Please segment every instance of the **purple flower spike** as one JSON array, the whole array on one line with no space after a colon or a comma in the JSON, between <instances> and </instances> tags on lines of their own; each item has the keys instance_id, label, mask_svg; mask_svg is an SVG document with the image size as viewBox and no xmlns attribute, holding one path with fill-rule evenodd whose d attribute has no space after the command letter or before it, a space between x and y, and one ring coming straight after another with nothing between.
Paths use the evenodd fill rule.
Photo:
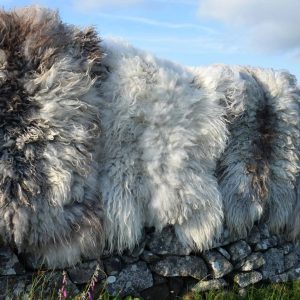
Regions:
<instances>
[{"instance_id":1,"label":"purple flower spike","mask_svg":"<svg viewBox=\"0 0 300 300\"><path fill-rule=\"evenodd\" d=\"M67 293L66 289L63 289L63 294L64 298L67 298Z\"/></svg>"},{"instance_id":2,"label":"purple flower spike","mask_svg":"<svg viewBox=\"0 0 300 300\"><path fill-rule=\"evenodd\" d=\"M93 300L93 298L91 292L88 292L88 294L89 300Z\"/></svg>"}]
</instances>

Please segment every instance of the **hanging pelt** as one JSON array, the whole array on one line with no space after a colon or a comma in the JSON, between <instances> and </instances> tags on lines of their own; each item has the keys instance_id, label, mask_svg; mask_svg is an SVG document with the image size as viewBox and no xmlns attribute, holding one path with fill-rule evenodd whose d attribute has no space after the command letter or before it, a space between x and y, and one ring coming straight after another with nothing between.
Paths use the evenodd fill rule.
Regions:
<instances>
[{"instance_id":1,"label":"hanging pelt","mask_svg":"<svg viewBox=\"0 0 300 300\"><path fill-rule=\"evenodd\" d=\"M105 209L108 249L121 251L126 248L133 248L140 239L144 225L153 226L158 230L169 224L173 225L181 242L197 250L208 249L223 230L223 208L216 178L214 174L217 160L226 146L227 133L226 124L224 120L225 108L219 105L219 98L223 96L216 91L208 93L193 83L194 75L185 68L167 61L158 59L148 54L118 41L104 41L103 48L106 53L103 63L108 71L107 78L101 86L101 117L103 128L103 134L100 139L103 151L100 161L100 185Z\"/></svg>"},{"instance_id":2,"label":"hanging pelt","mask_svg":"<svg viewBox=\"0 0 300 300\"><path fill-rule=\"evenodd\" d=\"M212 66L207 68L195 69L198 81L204 83L211 82L211 89L221 92L226 97L219 103L226 108L228 127L230 135L227 147L220 158L217 170L217 175L223 199L225 220L227 225L233 233L243 236L250 230L256 221L266 222L274 233L285 231L290 220L296 219L293 231L299 233L299 216L292 217L297 204L296 193L296 179L299 169L300 135L299 126L300 118L299 114L300 92L296 85L295 77L285 72L256 68L244 67Z\"/></svg>"},{"instance_id":3,"label":"hanging pelt","mask_svg":"<svg viewBox=\"0 0 300 300\"><path fill-rule=\"evenodd\" d=\"M97 180L98 163L93 159L96 154L95 141L99 134L99 116L95 105L97 101L97 78L101 75L99 69L102 53L98 44L99 40L92 28L82 31L75 27L64 25L60 20L56 12L36 7L30 7L10 12L0 11L0 235L18 252L33 256L38 261L53 267L76 263L81 257L94 255L103 246L102 217L102 206Z\"/></svg>"}]
</instances>

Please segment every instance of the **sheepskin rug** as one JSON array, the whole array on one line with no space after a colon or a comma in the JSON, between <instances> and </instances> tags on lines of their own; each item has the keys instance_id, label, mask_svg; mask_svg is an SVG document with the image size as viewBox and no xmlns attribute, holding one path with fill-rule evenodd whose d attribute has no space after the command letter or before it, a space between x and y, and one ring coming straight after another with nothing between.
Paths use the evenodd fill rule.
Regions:
<instances>
[{"instance_id":1,"label":"sheepskin rug","mask_svg":"<svg viewBox=\"0 0 300 300\"><path fill-rule=\"evenodd\" d=\"M266 223L274 233L290 232L293 238L300 234L300 200L297 196L297 176L299 172L300 142L300 93L295 77L288 72L246 67L212 66L207 68L193 68L200 86L205 85L224 94L226 101L220 104L226 108L226 117L230 134L228 143L219 160L216 172L223 201L225 221L232 233L244 236L252 227L258 221Z\"/></svg>"},{"instance_id":2,"label":"sheepskin rug","mask_svg":"<svg viewBox=\"0 0 300 300\"><path fill-rule=\"evenodd\" d=\"M300 183L299 175L300 139L300 91L293 76L286 72L256 68L218 65L198 68L189 68L156 58L123 42L112 40L100 41L93 29L82 30L62 23L54 11L34 7L0 13L0 234L17 252L34 256L34 259L51 267L64 266L76 263L83 257L91 258L101 254L104 246L111 252L132 249L140 241L145 226L154 226L158 231L171 224L181 242L197 251L208 249L221 235L225 225L233 234L245 235L256 222L266 222L274 232L289 232L295 238L300 236Z\"/></svg>"},{"instance_id":3,"label":"sheepskin rug","mask_svg":"<svg viewBox=\"0 0 300 300\"><path fill-rule=\"evenodd\" d=\"M100 138L102 153L100 159L100 189L102 193L105 215L105 227L109 250L131 248L139 241L144 226L154 226L158 230L169 224L173 225L181 242L198 250L210 248L214 238L218 238L223 229L223 206L217 180L214 174L217 161L225 149L228 134L224 117L226 112L225 108L218 103L225 96L216 90L207 92L204 88L199 88L194 82L194 74L185 68L165 60L161 60L121 42L111 40L103 42L102 47L106 55L102 62L107 68L107 78L101 85L100 107L103 132Z\"/></svg>"},{"instance_id":4,"label":"sheepskin rug","mask_svg":"<svg viewBox=\"0 0 300 300\"><path fill-rule=\"evenodd\" d=\"M20 253L35 255L34 259L53 267L71 264L80 260L80 256L92 256L96 247L101 251L104 237L102 219L103 211L97 177L98 163L93 159L97 151L100 121L96 104L98 100L97 89L102 53L98 43L99 39L92 29L81 31L75 27L62 24L56 12L34 7L8 12L0 11L0 191L0 236Z\"/></svg>"}]
</instances>

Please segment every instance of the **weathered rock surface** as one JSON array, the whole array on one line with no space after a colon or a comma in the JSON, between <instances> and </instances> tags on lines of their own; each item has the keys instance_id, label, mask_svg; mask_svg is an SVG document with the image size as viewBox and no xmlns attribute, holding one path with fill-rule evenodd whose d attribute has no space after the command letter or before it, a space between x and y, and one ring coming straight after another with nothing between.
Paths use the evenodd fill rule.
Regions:
<instances>
[{"instance_id":1,"label":"weathered rock surface","mask_svg":"<svg viewBox=\"0 0 300 300\"><path fill-rule=\"evenodd\" d=\"M263 254L264 256L265 263L261 269L262 275L263 275L263 279L268 279L275 275L279 274L284 272L285 268L284 263L284 255L283 250L275 249L276 248L272 248L268 250Z\"/></svg>"},{"instance_id":2,"label":"weathered rock surface","mask_svg":"<svg viewBox=\"0 0 300 300\"><path fill-rule=\"evenodd\" d=\"M250 246L243 240L236 242L228 246L227 249L231 256L232 261L235 262L236 262L240 261L248 256L251 252L252 251Z\"/></svg>"},{"instance_id":3,"label":"weathered rock surface","mask_svg":"<svg viewBox=\"0 0 300 300\"><path fill-rule=\"evenodd\" d=\"M278 241L276 237L277 236L272 236L272 237L264 239L257 243L254 250L257 251L266 250L273 247L277 246Z\"/></svg>"},{"instance_id":4,"label":"weathered rock surface","mask_svg":"<svg viewBox=\"0 0 300 300\"><path fill-rule=\"evenodd\" d=\"M162 232L154 233L152 239L148 241L147 245L152 253L160 255L189 255L192 251L190 248L182 245L177 238L174 231L172 227L169 226L162 230Z\"/></svg>"},{"instance_id":5,"label":"weathered rock surface","mask_svg":"<svg viewBox=\"0 0 300 300\"><path fill-rule=\"evenodd\" d=\"M152 265L151 269L158 274L163 276L170 277L180 276L184 277L189 276L196 278L200 280L204 278L208 275L208 271L205 263L203 259L199 257L193 256L179 257L181 256L169 256L156 263Z\"/></svg>"},{"instance_id":6,"label":"weathered rock surface","mask_svg":"<svg viewBox=\"0 0 300 300\"><path fill-rule=\"evenodd\" d=\"M295 266L299 263L299 258L296 252L290 252L290 253L284 256L284 266L285 270L287 270Z\"/></svg>"},{"instance_id":7,"label":"weathered rock surface","mask_svg":"<svg viewBox=\"0 0 300 300\"><path fill-rule=\"evenodd\" d=\"M233 267L231 263L221 254L217 251L213 250L211 251L207 251L203 253L203 256L206 262L207 262L213 273L213 277L216 278L220 278L229 273L233 270Z\"/></svg>"},{"instance_id":8,"label":"weathered rock surface","mask_svg":"<svg viewBox=\"0 0 300 300\"><path fill-rule=\"evenodd\" d=\"M122 296L127 295L138 295L141 291L153 286L153 280L152 275L150 271L145 262L137 262L139 263L129 265L124 268L116 277L116 281L107 280L107 290L110 295L114 296L118 295Z\"/></svg>"},{"instance_id":9,"label":"weathered rock surface","mask_svg":"<svg viewBox=\"0 0 300 300\"><path fill-rule=\"evenodd\" d=\"M231 257L227 250L221 247L218 247L216 250L220 252L220 254L221 254L228 260L232 259L231 258Z\"/></svg>"},{"instance_id":10,"label":"weathered rock surface","mask_svg":"<svg viewBox=\"0 0 300 300\"><path fill-rule=\"evenodd\" d=\"M289 242L285 243L279 247L280 250L284 250L283 251L285 255L288 254L295 249L295 245L293 244L294 243Z\"/></svg>"},{"instance_id":11,"label":"weathered rock surface","mask_svg":"<svg viewBox=\"0 0 300 300\"><path fill-rule=\"evenodd\" d=\"M201 292L211 290L215 290L223 288L229 285L228 284L224 279L214 279L212 280L199 281L192 289L193 292Z\"/></svg>"},{"instance_id":12,"label":"weathered rock surface","mask_svg":"<svg viewBox=\"0 0 300 300\"><path fill-rule=\"evenodd\" d=\"M295 267L297 268L290 269L289 271L276 275L274 275L269 278L270 282L277 283L285 282L289 281L298 280L300 279L300 267Z\"/></svg>"},{"instance_id":13,"label":"weathered rock surface","mask_svg":"<svg viewBox=\"0 0 300 300\"><path fill-rule=\"evenodd\" d=\"M252 271L252 272L243 273L239 273L234 276L234 282L236 282L239 286L243 288L248 286L248 285L256 283L262 280L262 274L256 271Z\"/></svg>"},{"instance_id":14,"label":"weathered rock surface","mask_svg":"<svg viewBox=\"0 0 300 300\"><path fill-rule=\"evenodd\" d=\"M261 267L265 264L265 260L263 254L259 252L257 252L251 254L235 266L236 269L240 269L242 271L251 271L257 269Z\"/></svg>"}]
</instances>

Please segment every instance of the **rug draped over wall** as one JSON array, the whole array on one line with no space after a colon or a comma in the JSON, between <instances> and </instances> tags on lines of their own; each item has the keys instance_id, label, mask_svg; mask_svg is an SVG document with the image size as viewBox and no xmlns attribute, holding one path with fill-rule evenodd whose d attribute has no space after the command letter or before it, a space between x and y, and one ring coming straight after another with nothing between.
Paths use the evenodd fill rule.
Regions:
<instances>
[{"instance_id":1,"label":"rug draped over wall","mask_svg":"<svg viewBox=\"0 0 300 300\"><path fill-rule=\"evenodd\" d=\"M300 139L300 93L295 77L287 72L248 67L219 65L190 68L157 58L148 53L116 40L101 41L94 30L90 28L84 30L62 23L56 12L38 7L29 7L10 12L0 11L0 236L18 253L52 267L74 264L82 259L100 256L104 248L111 252L121 252L126 249L132 249L139 243L145 227L154 227L158 231L172 224L180 242L196 251L203 251L212 247L227 227L232 235L243 236L258 223L267 224L273 233L287 233L291 239L299 237L300 231L299 163Z\"/></svg>"}]
</instances>

